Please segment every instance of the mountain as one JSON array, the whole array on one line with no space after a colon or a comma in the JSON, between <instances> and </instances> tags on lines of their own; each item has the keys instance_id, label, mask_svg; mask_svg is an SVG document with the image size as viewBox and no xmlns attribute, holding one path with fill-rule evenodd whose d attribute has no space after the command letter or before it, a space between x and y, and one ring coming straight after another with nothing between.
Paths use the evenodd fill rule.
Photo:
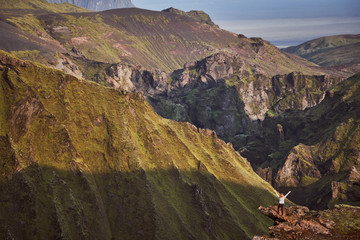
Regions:
<instances>
[{"instance_id":1,"label":"mountain","mask_svg":"<svg viewBox=\"0 0 360 240\"><path fill-rule=\"evenodd\" d=\"M86 81L91 79L99 92L109 88L118 89L111 91L136 95L142 93L159 115L178 121L188 121L195 125L190 129L212 129L222 139L233 144L234 148L250 161L257 173L280 189L293 188L292 200L316 208L324 208L338 202L350 202L357 205L359 197L356 183L358 166L352 155L348 158L346 149L356 152L356 146L351 144L352 139L357 144L357 117L353 117L354 121L349 123L345 117L357 113L356 98L348 102L341 98L332 98L331 102L326 94L347 91L348 82L355 84L356 80L344 80L355 73L357 67L322 67L293 54L285 53L261 38L248 38L221 29L213 23L208 15L201 11L185 12L172 8L159 12L133 8L93 12L70 13L66 11L54 12L51 8L64 5L46 3L45 8L18 9L14 6L0 10L0 25L3 35L0 39L0 48L19 58L61 70ZM81 117L82 104L76 104L66 118L59 113L70 110L59 107L54 110L60 119L70 119L80 126L88 135L78 137L77 142L91 137L93 127L78 121L86 119L95 124L93 119L88 119L88 108ZM102 109L96 116L100 116L102 110L114 113L101 105L111 102L115 109L122 109L115 100L99 95L98 104L89 100L89 107L94 105ZM105 138L95 142L107 142L103 149L112 149L111 138L105 132L100 132ZM95 98L98 94L83 92L79 86L76 91L80 98L88 99L89 95ZM150 125L144 125L142 129L152 129L148 136L157 135L160 130ZM62 92L52 104L64 103L67 107L67 101ZM125 126L113 120L117 124L111 125L109 132L115 126ZM194 145L198 138L192 138L188 145ZM16 0L23 5L31 0ZM343 134L341 126L350 130ZM118 137L129 133L116 132ZM43 90L44 98L50 96ZM316 112L323 107L326 112ZM171 120L161 120L170 125ZM141 150L145 145L136 145ZM132 152L131 147L124 152ZM186 157L187 151L180 154ZM132 105L139 100L133 99ZM74 119L73 115L82 119ZM166 142L163 151L167 148Z\"/></svg>"},{"instance_id":2,"label":"mountain","mask_svg":"<svg viewBox=\"0 0 360 240\"><path fill-rule=\"evenodd\" d=\"M257 211L258 204L269 205L276 201L272 187L255 174L248 162L228 144L217 138L214 131L199 129L188 123L180 123L162 118L155 113L142 95L108 88L86 80L80 80L63 72L32 63L19 60L1 50L0 55L0 160L0 238L5 239L149 239L246 239L266 233L271 221Z\"/></svg>"},{"instance_id":3,"label":"mountain","mask_svg":"<svg viewBox=\"0 0 360 240\"><path fill-rule=\"evenodd\" d=\"M359 180L358 141L360 135L358 131L359 107L358 90L359 74L342 82L340 77L325 75L305 75L298 72L270 77L262 74L251 75L247 70L246 64L236 55L219 53L197 62L186 64L185 68L175 71L168 76L165 72L144 70L124 64L113 65L107 71L110 86L127 91L142 91L159 115L179 121L189 121L199 128L214 129L218 136L234 145L235 149L248 159L258 174L278 188L284 191L291 189L294 193L290 198L295 202L315 208L326 208L343 202L357 205L360 198L359 185L355 183Z\"/></svg>"},{"instance_id":4,"label":"mountain","mask_svg":"<svg viewBox=\"0 0 360 240\"><path fill-rule=\"evenodd\" d=\"M289 47L282 50L289 53L296 54L304 58L321 66L334 66L354 64L360 64L360 35L338 35L334 36L329 36L315 39L304 43L297 46Z\"/></svg>"},{"instance_id":5,"label":"mountain","mask_svg":"<svg viewBox=\"0 0 360 240\"><path fill-rule=\"evenodd\" d=\"M257 38L250 39L221 29L212 22L208 15L200 11L183 12L179 10L170 9L160 12L131 8L127 9L119 9L93 13L58 13L40 14L35 11L31 11L26 14L16 14L12 11L0 11L1 18L4 30L12 28L5 33L9 41L0 46L4 50L12 53L18 57L26 58L57 67L79 68L84 76L89 80L102 73L101 69L108 67L98 64L114 64L119 62L142 66L147 69L159 69L168 72L183 68L186 63L197 61L219 52L228 52L240 55L254 70L265 72L269 75L286 74L295 71L299 71L305 74L311 74L325 72L317 66L293 55L287 55L269 43ZM21 40L26 46L14 43Z\"/></svg>"},{"instance_id":6,"label":"mountain","mask_svg":"<svg viewBox=\"0 0 360 240\"><path fill-rule=\"evenodd\" d=\"M130 8L134 7L134 6L131 1L132 0L47 0L48 2L53 3L59 3L57 4L68 3L74 5L93 11L101 11L118 8Z\"/></svg>"},{"instance_id":7,"label":"mountain","mask_svg":"<svg viewBox=\"0 0 360 240\"><path fill-rule=\"evenodd\" d=\"M328 89L341 81L341 77L325 75L307 75L297 72L272 76L259 71L260 67L255 69L238 55L226 53L218 53L196 62L186 64L185 68L177 70L170 74L160 71L152 71L125 64L116 64L107 69L107 82L110 86L128 91L141 91L147 98L154 108L161 116L179 121L188 121L201 128L207 128L215 130L219 137L233 143L236 148L240 147L239 138L250 133L257 124L256 120L262 120L268 115L275 115L293 109L301 110L316 105L322 101Z\"/></svg>"}]
</instances>

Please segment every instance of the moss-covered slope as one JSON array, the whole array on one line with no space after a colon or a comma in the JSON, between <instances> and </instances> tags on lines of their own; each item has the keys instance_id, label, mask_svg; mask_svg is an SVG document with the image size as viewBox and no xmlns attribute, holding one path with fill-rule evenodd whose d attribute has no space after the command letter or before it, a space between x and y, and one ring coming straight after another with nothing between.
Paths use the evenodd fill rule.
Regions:
<instances>
[{"instance_id":1,"label":"moss-covered slope","mask_svg":"<svg viewBox=\"0 0 360 240\"><path fill-rule=\"evenodd\" d=\"M63 4L57 4L49 3L45 0L10 0L12 1L4 0L0 0L0 9L18 10L20 9L26 12L26 10L37 10L53 12L57 13L66 12L89 12L86 9L72 5L67 3Z\"/></svg>"},{"instance_id":2,"label":"moss-covered slope","mask_svg":"<svg viewBox=\"0 0 360 240\"><path fill-rule=\"evenodd\" d=\"M179 123L159 117L141 95L123 92L103 87L94 83L79 80L61 72L27 62L23 62L1 52L0 57L1 86L0 91L0 162L0 210L0 238L30 239L189 239L246 239L255 234L265 233L269 221L256 210L258 204L269 205L275 202L271 187L253 172L248 162L237 153L233 148L217 138L215 133L209 130L198 130L188 123Z\"/></svg>"},{"instance_id":3,"label":"moss-covered slope","mask_svg":"<svg viewBox=\"0 0 360 240\"><path fill-rule=\"evenodd\" d=\"M56 53L64 53L79 65L85 74L89 61L112 63L125 62L142 66L148 69L161 69L169 72L181 68L186 63L201 59L217 52L228 52L239 54L243 59L263 73L270 75L283 74L295 71L300 71L305 74L312 74L319 70L318 66L294 55L288 55L269 43L259 38L249 39L221 29L213 23L208 15L200 11L183 12L175 9L170 9L160 12L133 8L129 9L119 9L93 13L62 13L44 14L44 12L30 11L21 13L14 11L0 11L5 26L15 26L32 36L29 44L35 42L40 42L41 46L48 47L55 44L62 49ZM0 48L9 52L22 50L18 44L4 44L0 43ZM40 51L40 56L45 57L50 54L44 49L35 49ZM29 37L22 37L25 43ZM57 65L57 63L49 62L49 65ZM20 37L13 36L14 41ZM29 46L26 50L34 50Z\"/></svg>"}]
</instances>

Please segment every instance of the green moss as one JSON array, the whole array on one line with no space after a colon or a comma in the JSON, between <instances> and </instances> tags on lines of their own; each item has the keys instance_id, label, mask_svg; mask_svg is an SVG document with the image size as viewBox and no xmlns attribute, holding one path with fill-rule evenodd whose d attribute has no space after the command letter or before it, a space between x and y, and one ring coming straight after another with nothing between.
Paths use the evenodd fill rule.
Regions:
<instances>
[{"instance_id":1,"label":"green moss","mask_svg":"<svg viewBox=\"0 0 360 240\"><path fill-rule=\"evenodd\" d=\"M18 58L25 60L34 61L41 63L42 63L46 64L47 62L44 58L40 53L40 51L36 50L26 50L22 51L11 51L11 54Z\"/></svg>"},{"instance_id":2,"label":"green moss","mask_svg":"<svg viewBox=\"0 0 360 240\"><path fill-rule=\"evenodd\" d=\"M46 10L52 12L58 13L65 12L89 12L86 9L69 4L68 3L64 4L55 4L49 3L45 0L15 0L11 1L1 0L0 2L3 9L19 9L40 10Z\"/></svg>"},{"instance_id":3,"label":"green moss","mask_svg":"<svg viewBox=\"0 0 360 240\"><path fill-rule=\"evenodd\" d=\"M304 175L305 176L303 176L300 178L300 182L301 186L307 186L312 184L318 181L320 179L316 178L315 178Z\"/></svg>"},{"instance_id":4,"label":"green moss","mask_svg":"<svg viewBox=\"0 0 360 240\"><path fill-rule=\"evenodd\" d=\"M257 204L269 205L275 200L272 187L253 172L249 163L225 143L206 130L198 130L186 123L179 123L159 117L141 94L127 93L104 87L95 83L77 79L58 71L38 65L22 62L17 72L11 69L9 60L3 67L7 69L7 81L12 82L12 88L2 81L3 90L6 94L8 102L4 107L19 115L24 121L5 129L11 142L10 150L0 147L16 157L18 173L13 175L8 168L2 168L10 177L0 186L0 227L0 236L6 235L9 230L16 238L29 238L54 239L58 238L97 239L184 239L190 236L196 239L225 239L246 238L266 233L271 221L257 211ZM1 59L6 62L5 53L1 52ZM25 223L27 227L24 231L21 223Z\"/></svg>"},{"instance_id":5,"label":"green moss","mask_svg":"<svg viewBox=\"0 0 360 240\"><path fill-rule=\"evenodd\" d=\"M360 229L359 211L353 208L349 207L345 207L339 204L338 208L335 209L331 211L329 210L321 212L321 216L322 216L335 222L336 224L334 228L335 233L351 236L351 234L353 234L357 235Z\"/></svg>"}]
</instances>

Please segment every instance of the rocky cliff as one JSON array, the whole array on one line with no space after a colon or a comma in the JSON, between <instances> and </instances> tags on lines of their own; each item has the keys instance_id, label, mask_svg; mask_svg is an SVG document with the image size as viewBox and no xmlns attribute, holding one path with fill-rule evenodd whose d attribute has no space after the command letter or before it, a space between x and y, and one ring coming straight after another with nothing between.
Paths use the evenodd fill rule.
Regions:
<instances>
[{"instance_id":1,"label":"rocky cliff","mask_svg":"<svg viewBox=\"0 0 360 240\"><path fill-rule=\"evenodd\" d=\"M308 76L297 72L272 76L267 75L262 67L251 66L240 54L219 53L196 62L185 64L184 68L177 70L170 74L159 70L150 71L132 66L121 64L114 65L107 69L106 81L113 87L135 92L140 91L146 96L160 115L179 121L189 121L200 127L214 129L220 137L232 141L234 145L239 145L233 137L250 133L250 129L257 125L256 120L263 120L266 115L276 115L291 109L303 110L316 105L321 102L327 89L341 81L341 77L325 75Z\"/></svg>"},{"instance_id":2,"label":"rocky cliff","mask_svg":"<svg viewBox=\"0 0 360 240\"><path fill-rule=\"evenodd\" d=\"M315 107L302 111L284 113L278 117L265 119L263 125L266 129L261 137L266 145L270 146L269 157L258 171L264 178L266 177L278 187L289 188L297 188L294 195L298 202L308 206L324 208L333 205L338 202L351 202L357 205L360 198L359 171L359 140L360 134L359 129L360 105L359 92L359 73L331 89L321 103ZM259 152L261 152L261 146L258 146ZM272 169L277 171L268 172Z\"/></svg>"},{"instance_id":3,"label":"rocky cliff","mask_svg":"<svg viewBox=\"0 0 360 240\"><path fill-rule=\"evenodd\" d=\"M209 128L215 130L220 137L233 143L234 147L250 160L260 176L281 188L287 187L298 188L299 202L318 208L330 206L337 202L357 202L359 198L357 180L358 172L357 139L359 135L356 91L358 75L339 85L341 78L327 75L306 76L300 73L292 73L270 77L264 74L255 74L241 56L221 53L214 55L197 62L186 64L183 69L175 71L171 74L161 71L150 71L126 65L114 65L107 70L107 79L111 86L130 91L142 91L160 115L179 121L189 121L201 128ZM350 100L344 101L340 96L347 95ZM323 191L316 197L311 197L318 192L319 188ZM355 152L350 154L346 151ZM253 121L259 119L263 121Z\"/></svg>"},{"instance_id":4,"label":"rocky cliff","mask_svg":"<svg viewBox=\"0 0 360 240\"><path fill-rule=\"evenodd\" d=\"M337 205L335 209L323 211L310 211L307 207L299 206L291 206L285 208L286 215L279 215L276 209L276 206L270 207L259 207L259 211L270 218L274 220L274 226L269 227L269 231L270 237L264 236L255 236L252 240L273 240L277 239L281 240L302 239L358 239L360 232L360 224L359 220L360 214L360 208L343 205Z\"/></svg>"},{"instance_id":5,"label":"rocky cliff","mask_svg":"<svg viewBox=\"0 0 360 240\"><path fill-rule=\"evenodd\" d=\"M228 144L217 138L216 133L210 130L199 129L188 123L179 123L159 117L141 95L104 87L37 64L20 61L1 51L0 58L0 152L1 156L0 173L0 238L5 239L60 239L219 239L250 238L256 234L264 234L270 222L256 210L258 204L268 205L276 201L272 193L272 187L254 173L249 163Z\"/></svg>"},{"instance_id":6,"label":"rocky cliff","mask_svg":"<svg viewBox=\"0 0 360 240\"><path fill-rule=\"evenodd\" d=\"M48 2L53 3L59 3L57 4L67 3L81 7L89 10L96 11L101 11L118 8L129 8L136 7L132 4L131 0L47 0Z\"/></svg>"}]
</instances>

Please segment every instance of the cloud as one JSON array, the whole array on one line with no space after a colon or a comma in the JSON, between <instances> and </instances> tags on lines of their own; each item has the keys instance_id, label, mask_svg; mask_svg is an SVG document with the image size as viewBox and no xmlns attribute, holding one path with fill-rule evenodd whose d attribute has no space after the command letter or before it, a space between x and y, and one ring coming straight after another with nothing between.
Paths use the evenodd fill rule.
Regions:
<instances>
[{"instance_id":1,"label":"cloud","mask_svg":"<svg viewBox=\"0 0 360 240\"><path fill-rule=\"evenodd\" d=\"M237 20L215 21L222 28L238 34L240 33L245 35L248 37L261 37L269 41L304 41L320 37L341 34L360 34L360 17L352 17L350 18L317 18L295 19L271 19L249 20Z\"/></svg>"}]
</instances>

